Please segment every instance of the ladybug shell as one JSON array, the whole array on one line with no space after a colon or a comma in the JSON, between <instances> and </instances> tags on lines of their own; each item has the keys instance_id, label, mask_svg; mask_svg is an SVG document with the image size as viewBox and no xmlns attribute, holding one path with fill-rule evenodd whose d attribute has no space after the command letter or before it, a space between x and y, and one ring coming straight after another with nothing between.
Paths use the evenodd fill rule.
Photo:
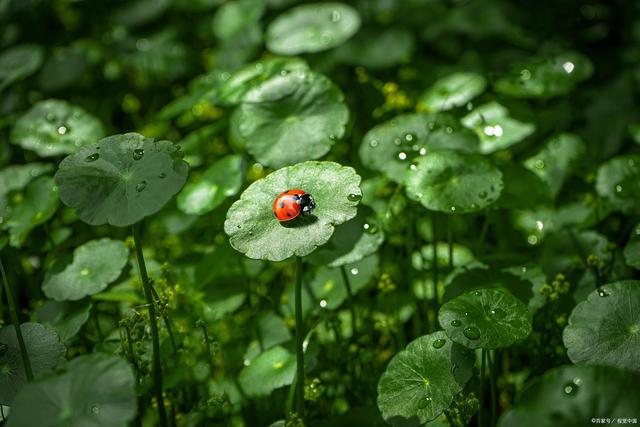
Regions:
<instances>
[{"instance_id":1,"label":"ladybug shell","mask_svg":"<svg viewBox=\"0 0 640 427\"><path fill-rule=\"evenodd\" d=\"M297 217L302 213L301 200L302 195L306 194L305 191L298 189L292 189L284 192L277 196L273 205L273 211L278 221L288 221Z\"/></svg>"}]
</instances>

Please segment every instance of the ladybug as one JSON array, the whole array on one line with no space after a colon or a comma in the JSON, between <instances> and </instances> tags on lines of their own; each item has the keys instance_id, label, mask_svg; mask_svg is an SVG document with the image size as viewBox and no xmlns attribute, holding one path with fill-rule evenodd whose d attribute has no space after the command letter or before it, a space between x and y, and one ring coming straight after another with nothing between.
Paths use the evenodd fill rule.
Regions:
<instances>
[{"instance_id":1,"label":"ladybug","mask_svg":"<svg viewBox=\"0 0 640 427\"><path fill-rule=\"evenodd\" d=\"M313 198L311 195L300 189L290 189L278 195L274 201L273 206L273 211L277 219L282 222L291 220L297 217L301 214L310 214L316 206Z\"/></svg>"}]
</instances>

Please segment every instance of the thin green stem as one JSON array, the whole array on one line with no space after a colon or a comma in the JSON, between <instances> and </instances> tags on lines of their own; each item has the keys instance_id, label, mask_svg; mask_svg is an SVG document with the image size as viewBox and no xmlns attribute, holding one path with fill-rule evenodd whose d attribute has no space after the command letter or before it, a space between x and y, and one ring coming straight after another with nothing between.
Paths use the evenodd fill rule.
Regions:
<instances>
[{"instance_id":1,"label":"thin green stem","mask_svg":"<svg viewBox=\"0 0 640 427\"><path fill-rule=\"evenodd\" d=\"M343 279L348 296L349 300L349 308L351 313L351 317L352 337L355 337L356 331L357 320L356 316L355 303L353 293L351 288L350 281L345 267L343 264L340 268Z\"/></svg>"},{"instance_id":2,"label":"thin green stem","mask_svg":"<svg viewBox=\"0 0 640 427\"><path fill-rule=\"evenodd\" d=\"M171 323L166 313L162 313L162 318L168 333L174 354L177 354L178 350L176 342L174 336L172 328ZM152 284L150 282L151 289L155 299L160 304L160 299L157 292Z\"/></svg>"},{"instance_id":3,"label":"thin green stem","mask_svg":"<svg viewBox=\"0 0 640 427\"><path fill-rule=\"evenodd\" d=\"M102 343L104 339L101 328L99 323L99 319L98 315L97 306L94 306L93 310L92 311L92 321L94 325L94 329L96 330L96 334L98 341L98 343Z\"/></svg>"},{"instance_id":4,"label":"thin green stem","mask_svg":"<svg viewBox=\"0 0 640 427\"><path fill-rule=\"evenodd\" d=\"M167 418L164 402L162 388L162 370L160 356L160 344L158 327L157 323L155 305L142 250L140 234L140 224L132 225L132 229L139 269L145 295L151 330L153 349L152 361L154 389L157 401L159 418L161 427L168 427Z\"/></svg>"},{"instance_id":5,"label":"thin green stem","mask_svg":"<svg viewBox=\"0 0 640 427\"><path fill-rule=\"evenodd\" d=\"M490 353L486 356L488 356L489 360L490 372L490 378L489 376L490 381L491 399L491 421L490 426L494 426L496 415L496 381L495 374L496 376L496 353L492 358Z\"/></svg>"},{"instance_id":6,"label":"thin green stem","mask_svg":"<svg viewBox=\"0 0 640 427\"><path fill-rule=\"evenodd\" d=\"M485 378L486 350L482 349L480 377L479 401L478 422L478 426L481 427L484 425L483 420L484 392Z\"/></svg>"},{"instance_id":7,"label":"thin green stem","mask_svg":"<svg viewBox=\"0 0 640 427\"><path fill-rule=\"evenodd\" d=\"M199 326L202 328L205 342L205 348L207 356L207 360L210 367L210 374L213 375L214 371L215 371L213 357L210 346L210 342L206 325L203 321L199 321Z\"/></svg>"},{"instance_id":8,"label":"thin green stem","mask_svg":"<svg viewBox=\"0 0 640 427\"><path fill-rule=\"evenodd\" d=\"M296 349L297 374L296 385L296 411L301 419L304 419L304 382L305 378L303 345L304 337L304 325L302 315L302 268L303 270L302 259L296 256L296 272L295 295Z\"/></svg>"},{"instance_id":9,"label":"thin green stem","mask_svg":"<svg viewBox=\"0 0 640 427\"><path fill-rule=\"evenodd\" d=\"M431 216L432 230L432 244L433 248L432 267L433 281L434 303L434 308L437 312L439 306L438 283L438 265L437 242L438 242L437 235L437 212L433 211Z\"/></svg>"},{"instance_id":10,"label":"thin green stem","mask_svg":"<svg viewBox=\"0 0 640 427\"><path fill-rule=\"evenodd\" d=\"M447 215L447 229L448 251L448 257L449 271L453 270L454 266L453 259L453 227L454 215Z\"/></svg>"},{"instance_id":11,"label":"thin green stem","mask_svg":"<svg viewBox=\"0 0 640 427\"><path fill-rule=\"evenodd\" d=\"M17 312L16 304L11 287L8 281L2 260L0 258L0 270L2 277L3 284L9 309L11 320L14 326L26 374L28 381L31 382L34 378L31 364L22 333Z\"/></svg>"}]
</instances>

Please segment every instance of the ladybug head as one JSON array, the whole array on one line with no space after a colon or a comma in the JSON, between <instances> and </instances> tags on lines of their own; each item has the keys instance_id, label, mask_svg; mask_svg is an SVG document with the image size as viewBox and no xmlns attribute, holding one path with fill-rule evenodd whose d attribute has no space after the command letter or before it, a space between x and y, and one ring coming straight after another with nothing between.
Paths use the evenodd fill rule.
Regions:
<instances>
[{"instance_id":1,"label":"ladybug head","mask_svg":"<svg viewBox=\"0 0 640 427\"><path fill-rule=\"evenodd\" d=\"M303 214L311 214L314 209L316 206L315 202L313 198L310 194L304 194L300 196L300 205Z\"/></svg>"}]
</instances>

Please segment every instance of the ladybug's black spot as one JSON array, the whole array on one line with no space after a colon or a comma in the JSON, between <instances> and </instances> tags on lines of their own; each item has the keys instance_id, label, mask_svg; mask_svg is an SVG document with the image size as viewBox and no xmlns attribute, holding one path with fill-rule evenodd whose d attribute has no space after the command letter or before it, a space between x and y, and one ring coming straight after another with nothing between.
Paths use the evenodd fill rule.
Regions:
<instances>
[{"instance_id":1,"label":"ladybug's black spot","mask_svg":"<svg viewBox=\"0 0 640 427\"><path fill-rule=\"evenodd\" d=\"M287 217L291 217L291 213L287 212L286 216L287 214Z\"/></svg>"},{"instance_id":2,"label":"ladybug's black spot","mask_svg":"<svg viewBox=\"0 0 640 427\"><path fill-rule=\"evenodd\" d=\"M280 202L280 207L283 208L284 208L285 205L284 202Z\"/></svg>"}]
</instances>

